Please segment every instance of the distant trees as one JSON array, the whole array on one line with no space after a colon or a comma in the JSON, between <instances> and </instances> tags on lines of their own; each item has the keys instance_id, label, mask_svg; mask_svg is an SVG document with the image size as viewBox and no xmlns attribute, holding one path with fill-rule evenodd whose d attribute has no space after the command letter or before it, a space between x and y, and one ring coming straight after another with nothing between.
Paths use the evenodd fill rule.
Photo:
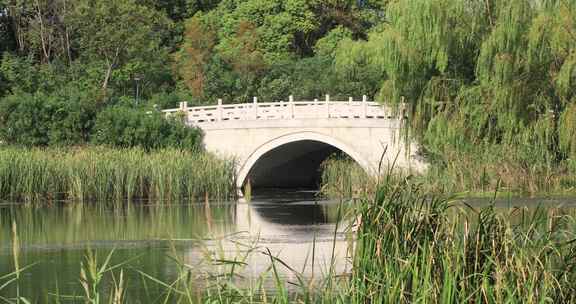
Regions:
<instances>
[{"instance_id":1,"label":"distant trees","mask_svg":"<svg viewBox=\"0 0 576 304\"><path fill-rule=\"evenodd\" d=\"M183 42L175 57L175 65L179 80L189 89L197 102L210 101L222 96L228 100L245 101L256 95L268 100L279 100L291 94L304 98L311 98L330 93L336 96L340 93L359 95L372 91L354 81L354 85L349 85L338 71L334 69L333 58L338 41L344 37L357 38L366 36L366 31L379 20L375 5L367 3L361 5L356 1L311 1L295 0L285 1L251 0L247 1L225 0L212 10L197 14L187 21ZM322 46L315 46L320 40L322 45L330 44L332 49L323 53ZM335 28L344 35L329 34ZM331 37L327 43L327 35Z\"/></svg>"},{"instance_id":2,"label":"distant trees","mask_svg":"<svg viewBox=\"0 0 576 304\"><path fill-rule=\"evenodd\" d=\"M187 99L191 104L213 103L218 97L230 102L248 101L253 95L271 101L284 99L291 94L299 98L314 98L329 93L336 98L366 94L383 102L409 102L414 129L430 153L441 156L447 149L469 149L478 145L504 145L544 151L540 157L554 163L576 153L576 105L576 3L568 0L527 1L521 0L412 0L408 1L344 0L100 0L0 0L0 104L2 109L14 109L16 100L34 101L38 107L44 102L64 104L66 99L97 114L111 106L135 103L136 86L143 102L137 107L151 109L151 105L172 106L179 100ZM8 115L3 113L3 127L8 127Z\"/></svg>"},{"instance_id":3,"label":"distant trees","mask_svg":"<svg viewBox=\"0 0 576 304\"><path fill-rule=\"evenodd\" d=\"M169 47L171 22L163 13L133 0L74 1L64 0L36 0L32 1L6 0L0 5L0 21L2 45L2 56L0 64L0 96L8 95L0 100L0 139L6 143L31 146L84 144L92 141L102 144L118 145L102 134L102 127L96 132L95 126L101 126L97 119L109 105L131 103L133 116L142 115L140 126L148 132L161 132L160 146L171 144L183 148L192 148L199 132L193 129L186 131L184 126L175 122L162 124L157 121L159 114L152 115L156 120L146 120L148 109L133 106L135 77L141 79L140 95L147 97L173 87L170 64ZM152 149L151 139L136 138L130 143ZM159 130L150 131L156 126Z\"/></svg>"}]
</instances>

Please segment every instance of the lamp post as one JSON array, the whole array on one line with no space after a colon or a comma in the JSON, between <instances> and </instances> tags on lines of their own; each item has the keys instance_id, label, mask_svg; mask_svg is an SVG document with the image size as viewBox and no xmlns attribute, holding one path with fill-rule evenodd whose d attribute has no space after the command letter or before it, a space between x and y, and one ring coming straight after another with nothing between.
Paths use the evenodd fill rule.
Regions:
<instances>
[{"instance_id":1,"label":"lamp post","mask_svg":"<svg viewBox=\"0 0 576 304\"><path fill-rule=\"evenodd\" d=\"M141 79L141 77L137 76L135 76L134 79L136 83L136 98L135 96L136 104L140 103L139 102L139 83Z\"/></svg>"}]
</instances>

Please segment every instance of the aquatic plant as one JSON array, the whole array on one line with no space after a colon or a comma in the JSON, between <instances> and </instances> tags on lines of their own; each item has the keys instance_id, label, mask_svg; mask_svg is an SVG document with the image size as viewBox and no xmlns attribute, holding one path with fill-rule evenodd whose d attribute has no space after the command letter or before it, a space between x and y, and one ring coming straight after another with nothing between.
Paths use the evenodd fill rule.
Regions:
<instances>
[{"instance_id":1,"label":"aquatic plant","mask_svg":"<svg viewBox=\"0 0 576 304\"><path fill-rule=\"evenodd\" d=\"M502 303L506 302L531 303L551 302L558 303L575 303L576 251L574 229L576 222L573 217L551 209L539 208L530 216L521 209L513 209L504 213L496 213L493 206L478 210L469 206L460 208L446 199L426 195L419 185L405 180L400 182L385 183L380 186L373 199L367 200L358 207L361 220L358 230L353 276L351 283L351 303L402 303L423 302L446 303L463 302ZM519 214L519 223L512 223L513 214Z\"/></svg>"},{"instance_id":2,"label":"aquatic plant","mask_svg":"<svg viewBox=\"0 0 576 304\"><path fill-rule=\"evenodd\" d=\"M0 199L13 202L52 202L58 200L71 200L83 202L98 201L110 201L119 202L140 199L148 199L160 202L166 202L197 199L203 197L224 199L234 195L234 165L232 161L219 159L208 153L193 152L171 149L166 149L149 152L137 148L127 149L115 149L100 147L89 147L70 149L49 148L45 149L36 148L30 149L3 147L0 151Z\"/></svg>"},{"instance_id":3,"label":"aquatic plant","mask_svg":"<svg viewBox=\"0 0 576 304\"><path fill-rule=\"evenodd\" d=\"M339 198L343 199L358 198L362 197L374 191L376 186L376 178L372 177L366 173L364 169L353 160L346 156L336 155L332 155L321 164L321 168L322 173L321 177L320 194L332 198Z\"/></svg>"}]
</instances>

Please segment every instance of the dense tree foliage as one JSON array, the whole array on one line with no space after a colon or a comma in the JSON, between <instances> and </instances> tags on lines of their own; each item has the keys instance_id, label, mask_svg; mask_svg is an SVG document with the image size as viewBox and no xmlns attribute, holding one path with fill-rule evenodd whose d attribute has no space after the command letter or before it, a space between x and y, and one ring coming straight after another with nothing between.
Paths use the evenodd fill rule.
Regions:
<instances>
[{"instance_id":1,"label":"dense tree foliage","mask_svg":"<svg viewBox=\"0 0 576 304\"><path fill-rule=\"evenodd\" d=\"M154 144L148 136L154 132L163 135L182 132L176 122L161 125L154 113L138 121L136 115L166 107L172 107L179 101L186 99L192 104L213 103L216 98L224 98L226 102L245 101L256 95L266 100L281 100L292 94L300 98L316 97L327 93L347 95L374 92L379 80L373 72L369 83L364 78L364 71L351 78L335 71L334 60L339 41L343 39L364 39L372 27L380 22L385 5L380 1L226 0L99 0L0 0L0 108L1 140L8 143L28 145L50 145L100 143L122 146L139 145L149 148L166 144ZM192 146L185 141L197 137L190 135L174 135L177 146ZM173 128L169 131L150 128Z\"/></svg>"}]
</instances>

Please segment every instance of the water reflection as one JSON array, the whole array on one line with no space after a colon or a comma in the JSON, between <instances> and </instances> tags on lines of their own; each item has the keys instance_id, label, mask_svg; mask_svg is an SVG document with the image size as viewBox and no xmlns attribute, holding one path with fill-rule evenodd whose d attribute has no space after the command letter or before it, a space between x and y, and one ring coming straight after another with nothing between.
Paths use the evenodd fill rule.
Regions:
<instances>
[{"instance_id":1,"label":"water reflection","mask_svg":"<svg viewBox=\"0 0 576 304\"><path fill-rule=\"evenodd\" d=\"M126 266L128 297L135 303L150 303L152 299L160 299L163 289L149 281L148 288L143 289L142 278L136 269L164 281L172 281L178 274L178 269L170 256L175 254L183 259L186 264L191 266L198 277L198 288L207 283L206 278L215 274L229 271L228 267L217 261L244 258L247 265L238 271L247 279L269 275L271 262L270 253L306 276L319 278L328 271L339 273L347 271L348 244L344 230L346 226L345 222L337 223L339 203L315 200L311 193L299 192L267 198L260 195L252 203L231 202L178 206L131 206L127 208L105 208L86 205L74 205L46 208L15 206L0 207L0 275L12 272L10 222L16 221L22 246L21 264L38 263L26 272L20 283L21 293L26 295L34 301L44 302L49 300L46 295L57 292L62 295L81 295L79 280L80 265L87 248L93 249L102 261L110 250L115 248L112 264L130 261ZM280 265L276 269L288 280L295 280L295 273L287 268ZM14 289L4 289L1 296L14 294Z\"/></svg>"},{"instance_id":2,"label":"water reflection","mask_svg":"<svg viewBox=\"0 0 576 304\"><path fill-rule=\"evenodd\" d=\"M131 205L120 208L111 208L74 204L47 208L30 206L0 206L0 276L14 270L11 255L11 222L16 221L22 246L21 265L36 264L25 272L20 285L21 293L28 296L33 302L54 302L53 292L63 295L81 295L81 287L79 283L80 265L87 248L94 250L101 261L115 247L112 264L130 262L124 266L130 303L152 303L161 300L164 288L149 281L145 289L142 284L143 280L137 269L165 282L172 282L178 275L178 269L171 256L179 256L194 271L196 288L201 289L217 274L229 273L231 268L222 261L243 260L247 265L234 270L246 279L237 281L238 284L250 284L251 279L263 277L265 286L273 288L270 254L290 266L293 271L280 263L276 265L280 275L290 282L296 282L296 272L300 273L310 281L319 280L327 273L339 274L348 272L351 241L346 229L351 223L352 219L338 220L348 206L344 204L339 212L340 202L316 200L311 192L298 191L289 193L265 193L254 197L253 202L214 202L209 205ZM576 207L574 198L554 198L550 199L507 199L497 202L497 208L505 212L513 206L528 206L527 212L542 203L554 207ZM465 200L475 207L486 206L490 200L469 200ZM15 292L14 288L1 290L0 296L13 296ZM516 212L517 221L524 217L524 212Z\"/></svg>"}]
</instances>

